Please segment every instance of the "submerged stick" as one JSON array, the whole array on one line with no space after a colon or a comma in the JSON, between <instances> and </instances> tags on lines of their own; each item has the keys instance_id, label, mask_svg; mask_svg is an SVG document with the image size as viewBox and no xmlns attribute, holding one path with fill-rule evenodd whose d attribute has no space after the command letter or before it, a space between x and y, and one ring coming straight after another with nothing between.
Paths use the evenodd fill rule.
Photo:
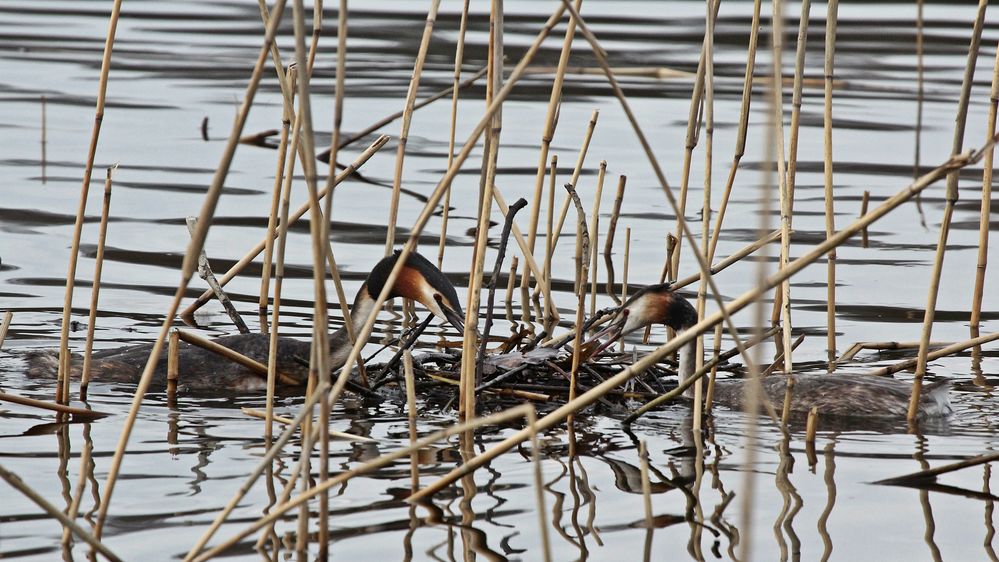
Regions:
<instances>
[{"instance_id":1,"label":"submerged stick","mask_svg":"<svg viewBox=\"0 0 999 562\"><path fill-rule=\"evenodd\" d=\"M970 348L982 345L999 339L999 332L993 333L964 341L955 343L941 349L927 353L924 360L927 362L956 353L964 351ZM889 375L918 366L920 358L913 358L890 365L869 371L866 374L881 376Z\"/></svg>"},{"instance_id":2,"label":"submerged stick","mask_svg":"<svg viewBox=\"0 0 999 562\"><path fill-rule=\"evenodd\" d=\"M112 415L111 413L106 413L88 409L78 408L56 403L52 403L2 392L0 392L0 402L3 401L36 408L49 410L63 414L69 414L83 418L91 419L104 417Z\"/></svg>"},{"instance_id":3,"label":"submerged stick","mask_svg":"<svg viewBox=\"0 0 999 562\"><path fill-rule=\"evenodd\" d=\"M70 355L68 347L68 341L72 304L79 250L80 239L86 210L86 206L97 147L104 113L111 58L117 25L123 0L115 0L110 13L101 65L94 122L83 177L71 245L60 333L59 362L56 401L60 403L67 403L69 399L69 379Z\"/></svg>"},{"instance_id":4,"label":"submerged stick","mask_svg":"<svg viewBox=\"0 0 999 562\"><path fill-rule=\"evenodd\" d=\"M923 470L917 472L873 482L873 484L886 485L897 485L902 486L923 484L935 481L938 476L965 468L993 462L999 460L999 453L992 453L973 457L960 461L940 466L935 468Z\"/></svg>"}]
</instances>

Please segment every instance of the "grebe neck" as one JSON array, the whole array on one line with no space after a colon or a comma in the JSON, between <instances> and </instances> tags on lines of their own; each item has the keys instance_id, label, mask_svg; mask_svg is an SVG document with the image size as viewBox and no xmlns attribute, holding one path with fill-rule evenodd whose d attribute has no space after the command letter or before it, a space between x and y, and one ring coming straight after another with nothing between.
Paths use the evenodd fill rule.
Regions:
<instances>
[{"instance_id":1,"label":"grebe neck","mask_svg":"<svg viewBox=\"0 0 999 562\"><path fill-rule=\"evenodd\" d=\"M684 382L694 375L696 370L696 336L681 347L678 353L678 359L679 367L678 371L680 384ZM684 391L684 396L694 398L694 389L692 385L691 387ZM681 331L688 329L690 327L684 327Z\"/></svg>"},{"instance_id":2,"label":"grebe neck","mask_svg":"<svg viewBox=\"0 0 999 562\"><path fill-rule=\"evenodd\" d=\"M330 367L335 370L344 365L352 347L346 324L331 334L329 339ZM360 332L374 307L375 301L368 296L366 287L362 287L350 310L351 323L355 334Z\"/></svg>"}]
</instances>

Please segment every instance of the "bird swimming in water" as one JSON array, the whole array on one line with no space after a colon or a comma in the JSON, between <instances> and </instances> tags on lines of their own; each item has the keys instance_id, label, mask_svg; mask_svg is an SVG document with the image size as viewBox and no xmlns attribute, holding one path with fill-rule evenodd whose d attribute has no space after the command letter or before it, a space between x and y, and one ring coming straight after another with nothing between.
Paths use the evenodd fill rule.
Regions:
<instances>
[{"instance_id":1,"label":"bird swimming in water","mask_svg":"<svg viewBox=\"0 0 999 562\"><path fill-rule=\"evenodd\" d=\"M859 417L902 418L907 416L912 385L892 378L858 374L807 374L773 375L760 378L761 400L766 400L778 411L782 410L788 379L794 379L790 407L792 412L807 412L816 407L820 415ZM626 334L653 324L661 323L681 332L697 323L696 309L685 299L672 290L669 283L647 286L630 297L616 313L606 328L592 337L590 342L607 335L609 340L595 350L595 355ZM918 411L918 418L945 417L953 412L948 396L949 380L923 384ZM743 409L747 380L716 380L714 384L713 401L733 409ZM679 350L679 376L681 381L693 376L696 369L696 340L692 339ZM688 398L693 398L693 387L684 392Z\"/></svg>"},{"instance_id":2,"label":"bird swimming in water","mask_svg":"<svg viewBox=\"0 0 999 562\"><path fill-rule=\"evenodd\" d=\"M266 378L248 368L198 346L182 342L179 346L179 385L191 390L210 391L252 391L266 389ZM463 332L463 313L454 287L439 269L422 256L414 252L409 255L389 294L389 298L404 297L419 302L435 315L449 322L459 333ZM154 344L148 343L92 353L91 380L117 382L138 382ZM351 319L355 332L360 331L399 256L399 251L376 264L356 294L351 310ZM304 385L308 377L311 343L289 337L278 337L277 371L292 378L300 385ZM264 364L268 362L270 336L261 332L218 337L212 341ZM329 367L337 370L344 365L352 347L345 325L329 336ZM28 376L54 376L58 365L58 352L47 350L28 353ZM155 369L154 384L165 385L167 362L165 349ZM74 360L73 377L79 376L81 364Z\"/></svg>"}]
</instances>

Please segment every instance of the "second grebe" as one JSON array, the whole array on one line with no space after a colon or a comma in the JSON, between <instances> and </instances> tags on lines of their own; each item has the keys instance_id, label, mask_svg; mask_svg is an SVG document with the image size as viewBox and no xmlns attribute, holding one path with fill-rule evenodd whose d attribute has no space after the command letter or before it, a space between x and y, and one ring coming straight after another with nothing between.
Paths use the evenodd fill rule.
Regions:
<instances>
[{"instance_id":1,"label":"second grebe","mask_svg":"<svg viewBox=\"0 0 999 562\"><path fill-rule=\"evenodd\" d=\"M857 374L806 374L774 375L763 377L760 381L762 391L761 400L766 400L779 412L783 406L788 378L794 378L790 407L793 412L806 412L815 406L821 415L865 417L907 417L911 388L910 384L891 378ZM608 335L609 341L599 348L597 352L628 333L660 322L676 330L685 330L697 323L697 312L687 300L671 290L670 283L647 286L629 298L615 315L607 327L590 340ZM943 380L923 385L918 413L919 418L946 416L953 412L948 395L949 381ZM746 380L715 380L713 400L727 407L741 409L744 405ZM695 374L696 356L696 340L692 340L679 350L679 374L682 381ZM692 387L685 394L688 398L693 396Z\"/></svg>"},{"instance_id":2,"label":"second grebe","mask_svg":"<svg viewBox=\"0 0 999 562\"><path fill-rule=\"evenodd\" d=\"M446 320L462 334L463 330L463 315L455 288L439 269L422 256L414 252L409 256L390 293L390 298L403 297L418 301L435 315ZM200 347L181 342L179 349L179 384L187 389L207 391L222 389L233 391L261 390L267 386L265 378L243 366ZM153 344L141 344L97 352L92 355L91 376L94 381L137 382L145 367ZM355 297L351 310L351 320L355 331L360 331L399 256L397 252L376 264ZM303 384L307 381L311 343L288 337L278 337L277 370ZM270 336L261 332L218 337L213 341L264 364L268 362ZM345 325L329 336L329 365L332 370L343 366L352 348ZM58 364L58 355L51 352L34 352L28 355L28 376L53 376ZM167 356L165 350L157 365L154 379L159 386L165 384ZM80 364L74 360L73 376L79 376Z\"/></svg>"}]
</instances>

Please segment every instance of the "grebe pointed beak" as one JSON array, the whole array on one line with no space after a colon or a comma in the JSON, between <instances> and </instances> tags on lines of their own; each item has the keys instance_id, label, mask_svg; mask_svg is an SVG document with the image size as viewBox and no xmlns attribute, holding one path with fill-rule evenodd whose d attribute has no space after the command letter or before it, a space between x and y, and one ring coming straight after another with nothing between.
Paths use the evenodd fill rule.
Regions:
<instances>
[{"instance_id":1,"label":"grebe pointed beak","mask_svg":"<svg viewBox=\"0 0 999 562\"><path fill-rule=\"evenodd\" d=\"M464 333L464 318L447 305L442 303L441 305L441 309L447 320L458 332L460 334Z\"/></svg>"}]
</instances>

